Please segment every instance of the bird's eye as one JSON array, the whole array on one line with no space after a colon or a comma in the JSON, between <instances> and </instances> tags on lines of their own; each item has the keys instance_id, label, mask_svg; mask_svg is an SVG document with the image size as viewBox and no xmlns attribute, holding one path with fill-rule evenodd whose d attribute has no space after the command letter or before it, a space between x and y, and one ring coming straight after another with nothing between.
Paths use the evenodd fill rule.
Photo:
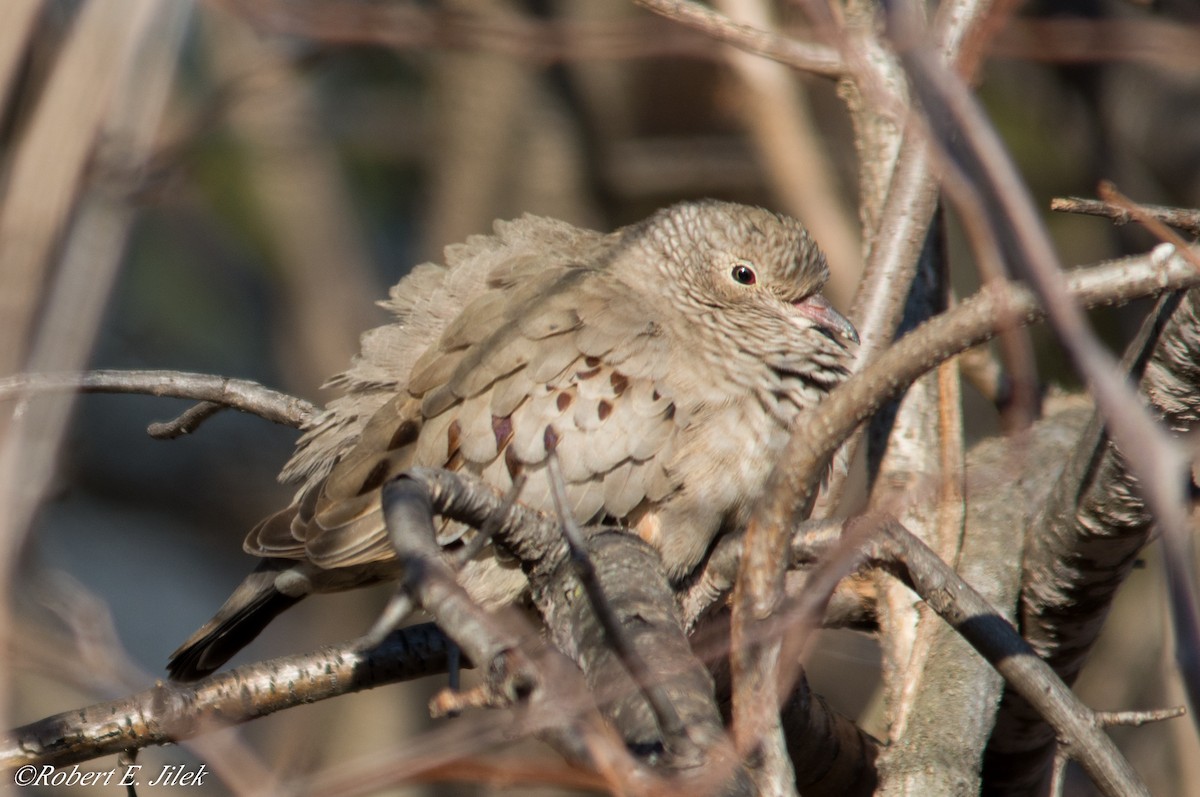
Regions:
<instances>
[{"instance_id":1,"label":"bird's eye","mask_svg":"<svg viewBox=\"0 0 1200 797\"><path fill-rule=\"evenodd\" d=\"M754 270L745 264L736 264L731 271L731 275L734 281L743 285L752 285L756 283L757 279Z\"/></svg>"}]
</instances>

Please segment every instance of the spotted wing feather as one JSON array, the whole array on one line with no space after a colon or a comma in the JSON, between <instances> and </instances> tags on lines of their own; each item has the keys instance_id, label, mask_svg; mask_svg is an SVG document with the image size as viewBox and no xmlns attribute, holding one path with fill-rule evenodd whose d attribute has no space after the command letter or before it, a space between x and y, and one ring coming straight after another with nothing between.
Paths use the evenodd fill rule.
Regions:
<instances>
[{"instance_id":1,"label":"spotted wing feather","mask_svg":"<svg viewBox=\"0 0 1200 797\"><path fill-rule=\"evenodd\" d=\"M636 507L674 490L668 470L674 439L682 427L668 386L660 380L669 342L632 295L600 272L567 264L537 270L520 266L504 273L467 307L461 319L480 318L481 334L465 320L455 321L418 361L407 389L381 405L363 425L361 435L286 521L264 523L246 542L252 553L304 557L323 568L345 568L392 558L377 491L384 482L415 465L442 467L473 473L499 489L508 489L517 473L528 479L520 500L543 511L554 511L546 461L553 449L562 464L569 508L579 522L624 518ZM447 525L441 540L453 541L463 530Z\"/></svg>"}]
</instances>

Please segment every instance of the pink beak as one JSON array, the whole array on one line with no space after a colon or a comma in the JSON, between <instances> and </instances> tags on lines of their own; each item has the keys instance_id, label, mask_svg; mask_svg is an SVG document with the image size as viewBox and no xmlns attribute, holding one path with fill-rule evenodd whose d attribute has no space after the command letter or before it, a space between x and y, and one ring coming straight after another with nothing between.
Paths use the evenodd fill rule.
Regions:
<instances>
[{"instance_id":1,"label":"pink beak","mask_svg":"<svg viewBox=\"0 0 1200 797\"><path fill-rule=\"evenodd\" d=\"M822 294L816 293L800 301L794 303L794 307L803 315L823 330L836 337L841 337L855 344L859 344L859 336L851 322L833 308Z\"/></svg>"}]
</instances>

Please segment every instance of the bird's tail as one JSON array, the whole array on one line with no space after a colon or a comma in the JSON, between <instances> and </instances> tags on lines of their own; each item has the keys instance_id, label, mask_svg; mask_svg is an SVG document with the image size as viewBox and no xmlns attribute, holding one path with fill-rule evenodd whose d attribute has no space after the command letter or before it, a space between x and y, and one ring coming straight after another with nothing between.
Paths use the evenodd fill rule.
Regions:
<instances>
[{"instance_id":1,"label":"bird's tail","mask_svg":"<svg viewBox=\"0 0 1200 797\"><path fill-rule=\"evenodd\" d=\"M177 681L195 681L212 673L261 633L275 617L298 602L302 598L285 595L276 588L275 580L280 570L295 564L292 560L267 559L245 578L211 620L198 630L171 655L167 667L170 678Z\"/></svg>"}]
</instances>

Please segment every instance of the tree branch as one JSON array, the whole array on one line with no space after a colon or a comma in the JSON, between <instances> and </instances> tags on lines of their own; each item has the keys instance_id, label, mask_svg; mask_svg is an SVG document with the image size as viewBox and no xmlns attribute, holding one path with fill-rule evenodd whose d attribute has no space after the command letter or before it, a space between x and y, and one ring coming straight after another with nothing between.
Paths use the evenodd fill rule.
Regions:
<instances>
[{"instance_id":1,"label":"tree branch","mask_svg":"<svg viewBox=\"0 0 1200 797\"><path fill-rule=\"evenodd\" d=\"M1112 202L1076 197L1063 197L1051 199L1050 210L1059 212L1091 215L1109 218L1119 227L1136 220L1136 216L1127 208ZM1200 235L1200 211L1195 210L1154 205L1139 205L1139 210L1150 217L1168 225L1185 231L1193 235Z\"/></svg>"},{"instance_id":2,"label":"tree branch","mask_svg":"<svg viewBox=\"0 0 1200 797\"><path fill-rule=\"evenodd\" d=\"M1024 563L1021 626L1031 645L1068 684L1073 683L1099 634L1115 594L1148 539L1153 525L1136 479L1104 430L1103 420L1097 415L1080 441L1037 523L1030 527ZM1200 420L1200 291L1189 290L1159 332L1148 330L1141 343L1153 348L1140 387L1154 411L1177 436L1190 433ZM1007 697L988 754L988 767L1001 793L1024 791L1042 779L1054 750L1053 732L1027 703L1012 695ZM1175 645L1190 689L1196 684L1195 640L1185 634ZM1176 608L1185 613L1192 610L1186 605Z\"/></svg>"},{"instance_id":3,"label":"tree branch","mask_svg":"<svg viewBox=\"0 0 1200 797\"><path fill-rule=\"evenodd\" d=\"M651 11L702 32L713 39L784 64L799 70L834 77L838 76L845 70L836 50L825 45L797 41L793 38L739 23L693 0L634 0L638 4Z\"/></svg>"},{"instance_id":4,"label":"tree branch","mask_svg":"<svg viewBox=\"0 0 1200 797\"><path fill-rule=\"evenodd\" d=\"M165 683L128 697L54 715L11 731L0 742L0 770L7 771L26 764L63 766L133 749L172 743L215 728L246 722L287 708L446 671L448 639L431 623L398 630L376 648L361 651L357 642L323 648L312 653L279 658L219 673L193 684Z\"/></svg>"},{"instance_id":5,"label":"tree branch","mask_svg":"<svg viewBox=\"0 0 1200 797\"><path fill-rule=\"evenodd\" d=\"M104 393L137 394L196 400L256 415L277 424L301 428L315 416L317 409L307 401L265 387L253 381L203 374L164 370L96 370L87 372L63 374L20 374L0 379L0 401L46 392L77 391L84 393ZM192 431L209 411L193 408L183 417L167 424L153 424L150 433L154 436L167 437Z\"/></svg>"}]
</instances>

